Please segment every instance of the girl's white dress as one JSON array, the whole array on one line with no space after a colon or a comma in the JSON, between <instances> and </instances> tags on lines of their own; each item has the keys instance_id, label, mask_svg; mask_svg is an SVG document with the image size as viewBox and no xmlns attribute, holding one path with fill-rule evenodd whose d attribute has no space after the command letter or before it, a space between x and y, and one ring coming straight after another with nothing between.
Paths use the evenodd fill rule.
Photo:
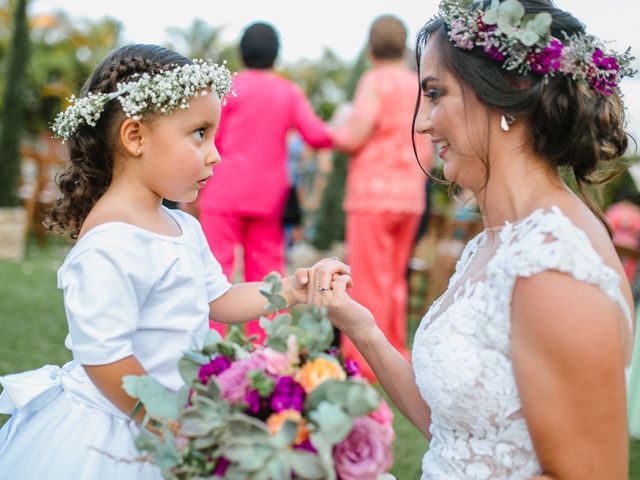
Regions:
<instances>
[{"instance_id":1,"label":"girl's white dress","mask_svg":"<svg viewBox=\"0 0 640 480\"><path fill-rule=\"evenodd\" d=\"M422 321L414 340L413 361L416 381L422 396L432 411L430 447L423 460L423 480L444 480L527 479L541 472L523 414L513 370L510 348L510 316L512 291L518 277L529 277L547 270L556 270L570 275L579 281L597 286L620 307L620 330L630 343L633 328L629 308L621 292L619 275L603 262L592 246L587 236L580 230L555 206L548 210L537 210L516 224L509 224L494 232L482 232L466 245L447 290L433 305ZM499 237L491 242L488 236L492 233Z\"/></svg>"},{"instance_id":2,"label":"girl's white dress","mask_svg":"<svg viewBox=\"0 0 640 480\"><path fill-rule=\"evenodd\" d=\"M0 377L4 390L0 398L0 412L13 415L0 431L0 478L10 480L60 480L93 479L115 480L161 478L158 468L147 463L133 462L139 455L132 443L140 431L135 423L119 410L94 386L81 365L105 365L134 354L148 372L169 389L178 390L183 383L176 365L184 351L201 346L208 329L209 302L224 294L231 287L210 251L198 222L183 212L166 210L180 227L182 234L176 237L161 235L124 223L113 222L100 225L87 232L71 250L58 272L58 285L63 291L69 331L65 344L72 351L74 360L61 367L47 365L37 370Z\"/></svg>"}]
</instances>

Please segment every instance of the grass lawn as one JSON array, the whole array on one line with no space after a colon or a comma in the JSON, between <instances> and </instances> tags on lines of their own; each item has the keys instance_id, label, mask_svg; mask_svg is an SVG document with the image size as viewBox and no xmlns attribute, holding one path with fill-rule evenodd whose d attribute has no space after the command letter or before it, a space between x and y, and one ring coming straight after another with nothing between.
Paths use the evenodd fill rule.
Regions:
<instances>
[{"instance_id":1,"label":"grass lawn","mask_svg":"<svg viewBox=\"0 0 640 480\"><path fill-rule=\"evenodd\" d=\"M72 357L63 344L67 331L61 293L56 287L56 272L68 247L60 240L53 238L45 250L30 244L26 259L19 263L0 262L0 375L36 368L46 364L62 364ZM421 458L427 447L427 441L396 411L395 426L397 437L394 447L395 463L392 472L399 480L419 479L421 469ZM640 480L640 440L632 440L630 444L630 480ZM0 425L8 418L0 415Z\"/></svg>"}]
</instances>

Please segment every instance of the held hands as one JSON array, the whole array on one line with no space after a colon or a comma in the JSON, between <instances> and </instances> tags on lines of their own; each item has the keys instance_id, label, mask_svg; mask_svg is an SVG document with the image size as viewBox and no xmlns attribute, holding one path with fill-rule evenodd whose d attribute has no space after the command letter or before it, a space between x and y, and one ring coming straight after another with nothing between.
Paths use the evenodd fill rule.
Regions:
<instances>
[{"instance_id":1,"label":"held hands","mask_svg":"<svg viewBox=\"0 0 640 480\"><path fill-rule=\"evenodd\" d=\"M352 286L351 268L334 257L321 260L309 268L298 268L293 275L285 279L285 286L295 303L303 303L311 305L327 307L328 315L333 324L351 338L361 332L365 332L375 326L375 321L369 310L355 301L348 294L346 290Z\"/></svg>"}]
</instances>

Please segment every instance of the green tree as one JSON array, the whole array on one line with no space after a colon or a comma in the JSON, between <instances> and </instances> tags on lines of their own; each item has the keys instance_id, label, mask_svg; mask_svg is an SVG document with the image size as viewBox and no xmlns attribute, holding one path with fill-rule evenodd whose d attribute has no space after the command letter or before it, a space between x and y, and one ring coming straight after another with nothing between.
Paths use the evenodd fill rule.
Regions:
<instances>
[{"instance_id":1,"label":"green tree","mask_svg":"<svg viewBox=\"0 0 640 480\"><path fill-rule=\"evenodd\" d=\"M19 149L21 137L23 133L24 105L24 89L29 50L29 34L27 16L27 0L16 0L13 15L13 31L8 53L6 80L0 133L0 207L14 207L19 205L20 201L18 194L18 181L20 173L20 154Z\"/></svg>"}]
</instances>

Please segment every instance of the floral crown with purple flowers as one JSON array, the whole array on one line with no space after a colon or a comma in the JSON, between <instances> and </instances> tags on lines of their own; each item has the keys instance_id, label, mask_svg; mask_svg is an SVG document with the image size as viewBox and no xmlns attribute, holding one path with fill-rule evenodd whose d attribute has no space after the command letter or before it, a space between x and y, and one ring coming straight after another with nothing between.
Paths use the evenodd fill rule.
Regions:
<instances>
[{"instance_id":1,"label":"floral crown with purple flowers","mask_svg":"<svg viewBox=\"0 0 640 480\"><path fill-rule=\"evenodd\" d=\"M471 50L478 46L492 59L501 63L504 68L525 75L531 73L547 79L561 73L607 97L616 90L622 78L637 73L630 65L634 58L628 49L622 54L605 50L602 42L592 35L565 35L562 39L552 37L550 29L553 17L547 12L525 15L525 9L518 0L493 1L484 9L483 3L470 0L442 0L439 9L439 14L448 29L448 37L455 46L464 50Z\"/></svg>"}]
</instances>

